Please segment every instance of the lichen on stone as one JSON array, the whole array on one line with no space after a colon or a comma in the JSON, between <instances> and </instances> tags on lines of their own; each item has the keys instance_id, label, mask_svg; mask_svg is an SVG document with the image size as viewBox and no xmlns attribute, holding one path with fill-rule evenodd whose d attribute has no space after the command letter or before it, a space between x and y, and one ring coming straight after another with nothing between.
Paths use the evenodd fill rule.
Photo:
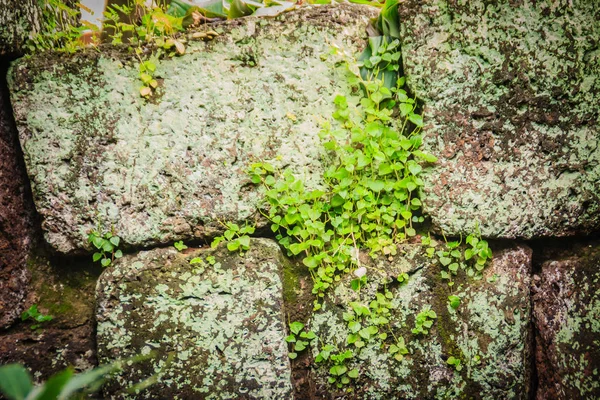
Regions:
<instances>
[{"instance_id":1,"label":"lichen on stone","mask_svg":"<svg viewBox=\"0 0 600 400\"><path fill-rule=\"evenodd\" d=\"M252 239L250 250L243 255L229 253L224 246L214 250L195 250L182 254L173 249L157 249L125 257L104 273L98 285L98 353L101 363L138 355L150 355L150 359L125 370L106 390L105 394L114 398L165 398L289 398L291 391L290 368L285 340L286 330L283 315L283 291L281 277L283 257L276 243L266 239ZM137 395L127 396L124 391L133 384L155 374L159 382ZM213 265L206 259L210 256L216 257Z\"/></svg>"}]
</instances>

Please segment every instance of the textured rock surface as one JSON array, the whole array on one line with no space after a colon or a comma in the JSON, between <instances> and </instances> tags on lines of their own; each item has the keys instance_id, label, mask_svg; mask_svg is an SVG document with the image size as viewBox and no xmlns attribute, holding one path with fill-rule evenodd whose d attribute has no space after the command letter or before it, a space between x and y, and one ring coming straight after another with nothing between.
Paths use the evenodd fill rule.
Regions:
<instances>
[{"instance_id":1,"label":"textured rock surface","mask_svg":"<svg viewBox=\"0 0 600 400\"><path fill-rule=\"evenodd\" d=\"M563 399L593 399L600 398L600 241L581 242L569 249L556 248L547 250L543 257L548 259L542 264L540 275L536 280L534 300L534 318L537 332L536 341L536 355L539 384L537 396L538 400Z\"/></svg>"},{"instance_id":2,"label":"textured rock surface","mask_svg":"<svg viewBox=\"0 0 600 400\"><path fill-rule=\"evenodd\" d=\"M358 367L360 374L353 393L344 398L371 399L528 399L529 393L532 349L529 293L531 262L531 249L518 245L495 249L493 262L484 271L482 280L466 279L464 271L460 271L453 291L440 278L440 267L421 255L420 246L406 245L392 261L368 267L367 275L371 282L382 282L383 274L394 275L405 272L410 275L408 283L400 286L390 285L396 307L390 325L395 335L404 337L409 352L402 361L397 361L380 347L381 341L371 340L349 364L348 368ZM360 300L346 282L335 289L335 297L326 301L322 312L315 313L310 326L322 340L342 347L348 332L342 317L349 301L359 301L368 304L376 291L384 288L374 283L362 289ZM415 335L410 331L415 325L415 316L428 304L438 315L428 335ZM328 366L316 370L318 383L327 390ZM463 369L459 372L445 362L451 356L460 359ZM451 293L461 298L461 305L455 310L449 304L448 297Z\"/></svg>"},{"instance_id":3,"label":"textured rock surface","mask_svg":"<svg viewBox=\"0 0 600 400\"><path fill-rule=\"evenodd\" d=\"M569 235L585 233L600 229L600 49L600 8L596 1L580 0L507 1L409 0L401 3L400 16L402 23L402 55L408 86L424 103L426 147L441 158L436 169L426 175L425 208L437 229L456 236L472 229L473 220L477 220L485 237L520 238Z\"/></svg>"},{"instance_id":4,"label":"textured rock surface","mask_svg":"<svg viewBox=\"0 0 600 400\"><path fill-rule=\"evenodd\" d=\"M308 7L270 19L247 18L218 25L223 34L210 42L189 42L185 57L161 61L157 70L161 94L148 103L139 96L138 66L127 55L109 51L104 53L93 52L57 59L47 55L17 62L12 70L12 99L36 206L42 217L46 240L57 250L65 253L86 248L86 232L96 227L99 221L107 231L113 226L126 245L141 246L209 236L222 229L217 219L235 221L247 219L253 215L256 195L244 172L252 159L273 159L281 155L280 165L293 165L300 174L318 173L321 148L318 144L319 121L333 112L335 94L348 92L344 68L326 57L334 40L354 52L364 44L367 21L375 9L364 6L343 5L338 7Z\"/></svg>"},{"instance_id":5,"label":"textured rock surface","mask_svg":"<svg viewBox=\"0 0 600 400\"><path fill-rule=\"evenodd\" d=\"M137 398L207 398L236 399L240 398L285 399L291 396L290 368L285 340L286 333L283 315L283 290L280 276L284 261L277 244L267 239L254 239L248 252L243 256L231 253L223 246L215 250L195 250L182 254L173 249L158 249L126 257L102 275L97 288L98 354L100 363L155 351L156 355L149 361L137 364L117 378L104 394L123 398L120 392L139 380L158 373L159 382L140 394ZM196 257L201 257L205 263L189 264ZM210 255L217 259L214 265L208 265Z\"/></svg>"},{"instance_id":6,"label":"textured rock surface","mask_svg":"<svg viewBox=\"0 0 600 400\"><path fill-rule=\"evenodd\" d=\"M95 267L91 269L89 259L82 263L59 260L48 261L45 257L31 257L28 261L28 269L31 276L31 283L22 287L27 294L26 307L36 303L39 311L45 315L52 315L54 320L42 323L40 329L32 330L31 326L36 323L30 320L16 322L8 331L0 333L0 365L16 362L22 363L29 368L36 380L46 380L53 374L71 365L77 372L92 368L96 363L94 320L94 288L99 272Z\"/></svg>"},{"instance_id":7,"label":"textured rock surface","mask_svg":"<svg viewBox=\"0 0 600 400\"><path fill-rule=\"evenodd\" d=\"M6 65L0 61L0 330L8 327L20 314L23 310L23 302L27 295L27 287L30 277L26 267L26 260L33 240L34 210L29 184L22 159L22 153L19 146L17 133L12 115L5 78L6 70Z\"/></svg>"},{"instance_id":8,"label":"textured rock surface","mask_svg":"<svg viewBox=\"0 0 600 400\"><path fill-rule=\"evenodd\" d=\"M0 56L12 55L17 54L22 52L22 47L30 36L40 30L41 10L37 0L0 0Z\"/></svg>"}]
</instances>

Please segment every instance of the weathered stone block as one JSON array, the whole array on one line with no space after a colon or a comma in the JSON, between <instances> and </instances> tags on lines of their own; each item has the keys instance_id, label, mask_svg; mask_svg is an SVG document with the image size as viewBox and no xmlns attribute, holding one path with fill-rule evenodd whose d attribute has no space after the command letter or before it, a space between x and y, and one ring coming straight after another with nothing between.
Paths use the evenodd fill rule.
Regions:
<instances>
[{"instance_id":1,"label":"weathered stone block","mask_svg":"<svg viewBox=\"0 0 600 400\"><path fill-rule=\"evenodd\" d=\"M22 54L24 50L24 45L28 39L41 29L42 15L42 9L39 2L32 0L0 0L0 57L7 56L13 56L17 54Z\"/></svg>"},{"instance_id":2,"label":"weathered stone block","mask_svg":"<svg viewBox=\"0 0 600 400\"><path fill-rule=\"evenodd\" d=\"M12 69L11 93L18 128L37 209L41 216L46 239L56 250L65 253L87 249L86 233L101 223L106 231L112 227L128 246L149 246L176 240L209 237L222 230L219 220L243 221L253 217L257 195L245 172L252 160L265 159L292 166L299 174L320 176L322 152L318 136L321 121L334 111L333 97L340 93L349 94L346 69L328 55L334 42L350 51L357 51L365 44L367 20L377 12L375 8L352 5L303 7L271 19L244 18L215 25L223 33L211 42L188 41L185 56L160 61L156 75L160 82L159 94L148 102L139 95L138 61L124 50L91 51L73 56L46 54L16 62Z\"/></svg>"},{"instance_id":3,"label":"weathered stone block","mask_svg":"<svg viewBox=\"0 0 600 400\"><path fill-rule=\"evenodd\" d=\"M507 1L409 0L400 3L402 58L408 86L422 101L425 121L425 148L440 157L437 168L425 173L424 210L431 216L435 228L453 236L470 231L477 220L484 237L525 238L582 234L600 229L600 10L594 1L582 0Z\"/></svg>"},{"instance_id":4,"label":"weathered stone block","mask_svg":"<svg viewBox=\"0 0 600 400\"><path fill-rule=\"evenodd\" d=\"M27 257L31 249L34 236L34 216L35 212L29 187L29 183L23 162L16 128L14 124L5 77L6 65L0 62L0 330L7 328L18 318L23 309L23 304L28 294L27 290L30 279L30 275L26 267Z\"/></svg>"},{"instance_id":5,"label":"weathered stone block","mask_svg":"<svg viewBox=\"0 0 600 400\"><path fill-rule=\"evenodd\" d=\"M359 294L350 289L347 281L336 286L335 294L326 299L323 309L313 316L310 326L324 343L336 343L339 349L353 349L355 355L348 364L348 368L358 368L360 374L350 394L346 394L345 398L368 399L529 399L532 353L530 292L531 250L523 245L496 247L493 261L483 272L482 279L467 278L464 270L459 272L452 289L440 277L440 266L425 256L419 245L403 245L393 260L366 264L369 283ZM387 286L393 294L393 306L389 328L378 331L389 335L387 340L371 339L361 350L345 344L348 333L342 312L349 311L349 301L358 301L368 305L377 292L383 292L382 282L401 273L410 274L406 284L391 283ZM411 333L416 317L428 305L438 315L427 335ZM409 353L399 362L387 351L393 342L392 335L404 338ZM326 383L330 364L316 370L317 381L323 390L336 392L334 388ZM458 371L446 362L451 356L461 360L462 369ZM450 294L460 297L460 306L455 309L448 303Z\"/></svg>"},{"instance_id":6,"label":"weathered stone block","mask_svg":"<svg viewBox=\"0 0 600 400\"><path fill-rule=\"evenodd\" d=\"M215 250L194 250L181 254L173 248L152 250L125 257L102 275L97 288L98 356L102 363L137 355L156 353L150 360L134 365L108 385L105 394L112 398L125 398L125 389L142 379L157 373L159 382L132 398L159 398L284 399L292 397L291 374L285 339L286 331L283 315L283 292L280 276L284 260L277 244L267 239L252 239L249 252L242 256L230 252L223 246Z\"/></svg>"},{"instance_id":7,"label":"weathered stone block","mask_svg":"<svg viewBox=\"0 0 600 400\"><path fill-rule=\"evenodd\" d=\"M542 265L540 273L535 282L534 309L534 319L536 326L536 357L539 382L537 399L542 400L593 399L600 398L600 242L592 241L579 244L568 250L554 251Z\"/></svg>"}]
</instances>

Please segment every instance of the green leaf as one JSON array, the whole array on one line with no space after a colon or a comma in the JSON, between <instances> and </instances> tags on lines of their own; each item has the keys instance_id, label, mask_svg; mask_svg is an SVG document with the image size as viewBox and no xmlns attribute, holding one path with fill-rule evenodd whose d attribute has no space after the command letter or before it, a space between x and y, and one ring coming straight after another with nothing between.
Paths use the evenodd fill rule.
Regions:
<instances>
[{"instance_id":1,"label":"green leaf","mask_svg":"<svg viewBox=\"0 0 600 400\"><path fill-rule=\"evenodd\" d=\"M97 252L93 254L93 262L96 262L102 258L102 254Z\"/></svg>"},{"instance_id":2,"label":"green leaf","mask_svg":"<svg viewBox=\"0 0 600 400\"><path fill-rule=\"evenodd\" d=\"M240 244L238 240L232 240L234 241L229 241L227 244L227 249L232 252L238 250L240 246Z\"/></svg>"},{"instance_id":3,"label":"green leaf","mask_svg":"<svg viewBox=\"0 0 600 400\"><path fill-rule=\"evenodd\" d=\"M434 163L439 159L433 155L423 152L419 150L416 150L412 153L416 156L430 163Z\"/></svg>"},{"instance_id":4,"label":"green leaf","mask_svg":"<svg viewBox=\"0 0 600 400\"><path fill-rule=\"evenodd\" d=\"M0 367L0 390L9 400L24 400L33 388L32 381L28 371L23 366L16 364L10 364Z\"/></svg>"},{"instance_id":5,"label":"green leaf","mask_svg":"<svg viewBox=\"0 0 600 400\"><path fill-rule=\"evenodd\" d=\"M112 253L114 247L113 246L111 242L106 240L103 242L102 249L105 252Z\"/></svg>"},{"instance_id":6,"label":"green leaf","mask_svg":"<svg viewBox=\"0 0 600 400\"><path fill-rule=\"evenodd\" d=\"M117 250L114 254L114 257L117 258L117 259L122 257L123 255L122 251L121 250Z\"/></svg>"},{"instance_id":7,"label":"green leaf","mask_svg":"<svg viewBox=\"0 0 600 400\"><path fill-rule=\"evenodd\" d=\"M455 309L456 309L460 306L461 298L455 295L451 295L448 297L450 304L450 306Z\"/></svg>"},{"instance_id":8,"label":"green leaf","mask_svg":"<svg viewBox=\"0 0 600 400\"><path fill-rule=\"evenodd\" d=\"M409 120L413 123L418 127L423 127L423 120L422 116L412 113L414 114L409 114Z\"/></svg>"},{"instance_id":9,"label":"green leaf","mask_svg":"<svg viewBox=\"0 0 600 400\"><path fill-rule=\"evenodd\" d=\"M293 333L297 335L298 335L305 325L303 323L296 321L289 324L290 330Z\"/></svg>"},{"instance_id":10,"label":"green leaf","mask_svg":"<svg viewBox=\"0 0 600 400\"><path fill-rule=\"evenodd\" d=\"M63 390L63 389L73 376L74 372L71 368L65 370L54 375L43 385L40 394L36 397L39 399L57 399Z\"/></svg>"},{"instance_id":11,"label":"green leaf","mask_svg":"<svg viewBox=\"0 0 600 400\"><path fill-rule=\"evenodd\" d=\"M247 2L240 0L232 0L229 7L228 18L233 19L239 18L250 15L255 11L245 3Z\"/></svg>"},{"instance_id":12,"label":"green leaf","mask_svg":"<svg viewBox=\"0 0 600 400\"><path fill-rule=\"evenodd\" d=\"M471 249L466 249L464 254L465 258L465 260L467 260L471 259L474 254L474 251Z\"/></svg>"},{"instance_id":13,"label":"green leaf","mask_svg":"<svg viewBox=\"0 0 600 400\"><path fill-rule=\"evenodd\" d=\"M288 353L288 357L291 359L296 359L297 357L297 353L293 352L289 352L291 353Z\"/></svg>"},{"instance_id":14,"label":"green leaf","mask_svg":"<svg viewBox=\"0 0 600 400\"><path fill-rule=\"evenodd\" d=\"M410 104L406 103L401 103L399 106L400 111L402 116L404 117L408 115L412 112L413 108L414 107Z\"/></svg>"},{"instance_id":15,"label":"green leaf","mask_svg":"<svg viewBox=\"0 0 600 400\"><path fill-rule=\"evenodd\" d=\"M345 202L344 198L342 198L339 194L335 194L333 198L331 199L331 203L332 207L337 207L343 205Z\"/></svg>"},{"instance_id":16,"label":"green leaf","mask_svg":"<svg viewBox=\"0 0 600 400\"><path fill-rule=\"evenodd\" d=\"M343 365L334 365L334 366L330 368L330 374L334 376L340 376L346 373L347 369L347 367Z\"/></svg>"},{"instance_id":17,"label":"green leaf","mask_svg":"<svg viewBox=\"0 0 600 400\"><path fill-rule=\"evenodd\" d=\"M296 342L296 336L292 334L288 335L285 339L285 341L289 343L293 343Z\"/></svg>"},{"instance_id":18,"label":"green leaf","mask_svg":"<svg viewBox=\"0 0 600 400\"><path fill-rule=\"evenodd\" d=\"M452 261L452 259L447 257L440 257L439 259L443 266L448 266Z\"/></svg>"},{"instance_id":19,"label":"green leaf","mask_svg":"<svg viewBox=\"0 0 600 400\"><path fill-rule=\"evenodd\" d=\"M367 182L367 186L372 190L375 192L379 192L384 189L385 185L385 182L381 180L368 180Z\"/></svg>"},{"instance_id":20,"label":"green leaf","mask_svg":"<svg viewBox=\"0 0 600 400\"><path fill-rule=\"evenodd\" d=\"M107 258L105 258L101 260L101 264L103 267L107 267L108 266L111 264L111 260Z\"/></svg>"},{"instance_id":21,"label":"green leaf","mask_svg":"<svg viewBox=\"0 0 600 400\"><path fill-rule=\"evenodd\" d=\"M250 246L250 237L245 235L237 239L242 247L244 249L248 249Z\"/></svg>"},{"instance_id":22,"label":"green leaf","mask_svg":"<svg viewBox=\"0 0 600 400\"><path fill-rule=\"evenodd\" d=\"M120 241L120 237L116 236L112 236L110 239L110 241L115 247L119 246Z\"/></svg>"},{"instance_id":23,"label":"green leaf","mask_svg":"<svg viewBox=\"0 0 600 400\"><path fill-rule=\"evenodd\" d=\"M107 374L120 370L121 362L114 362L116 363L100 366L98 367L86 372L74 375L66 384L63 388L60 394L59 400L68 399L77 391L87 387L98 387L102 382Z\"/></svg>"},{"instance_id":24,"label":"green leaf","mask_svg":"<svg viewBox=\"0 0 600 400\"><path fill-rule=\"evenodd\" d=\"M308 343L304 341L297 341L294 347L294 350L297 351L303 351L306 347Z\"/></svg>"},{"instance_id":25,"label":"green leaf","mask_svg":"<svg viewBox=\"0 0 600 400\"><path fill-rule=\"evenodd\" d=\"M359 374L359 372L357 368L350 370L347 374L348 377L354 379L358 378Z\"/></svg>"}]
</instances>

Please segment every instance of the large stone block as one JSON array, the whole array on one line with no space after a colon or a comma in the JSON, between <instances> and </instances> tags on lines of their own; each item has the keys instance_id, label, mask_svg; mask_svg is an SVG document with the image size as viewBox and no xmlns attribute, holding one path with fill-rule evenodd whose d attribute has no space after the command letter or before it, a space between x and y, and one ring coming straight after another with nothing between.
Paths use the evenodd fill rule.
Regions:
<instances>
[{"instance_id":1,"label":"large stone block","mask_svg":"<svg viewBox=\"0 0 600 400\"><path fill-rule=\"evenodd\" d=\"M280 275L285 262L277 244L267 239L253 239L249 251L243 256L230 252L223 246L215 250L195 250L180 254L173 248L152 250L125 257L102 275L97 287L98 355L100 362L108 362L132 356L154 354L150 360L134 365L108 384L105 395L111 398L128 398L124 390L140 380L156 374L159 381L148 389L130 398L151 398L288 399L292 393L290 365L285 341L286 331L283 313L283 290ZM203 261L191 261L199 256Z\"/></svg>"},{"instance_id":2,"label":"large stone block","mask_svg":"<svg viewBox=\"0 0 600 400\"><path fill-rule=\"evenodd\" d=\"M534 310L534 319L536 326L536 357L539 382L537 400L600 399L600 242L596 240L580 243L570 248L549 248L541 252L545 260L535 281Z\"/></svg>"},{"instance_id":3,"label":"large stone block","mask_svg":"<svg viewBox=\"0 0 600 400\"><path fill-rule=\"evenodd\" d=\"M27 257L31 249L34 238L35 213L29 185L12 113L5 77L7 65L0 61L0 330L9 327L19 316L23 309L23 304L26 298L30 275L26 267Z\"/></svg>"},{"instance_id":4,"label":"large stone block","mask_svg":"<svg viewBox=\"0 0 600 400\"><path fill-rule=\"evenodd\" d=\"M343 280L335 289L334 294L327 297L322 309L311 318L310 327L319 337L321 346L327 343L335 343L340 351L351 349L355 355L347 364L347 369L358 368L360 374L350 392L343 398L370 399L529 399L532 365L531 309L530 302L531 250L525 246L513 245L494 248L495 254L492 262L483 272L481 279L466 278L465 271L460 270L452 289L440 276L441 266L425 256L419 245L403 245L392 261L365 262L369 283L358 294L349 288L349 282ZM386 333L389 337L383 341L376 338L365 340L366 345L361 348L345 344L348 332L342 313L350 311L349 302L356 301L368 306L377 292L383 293L385 280L403 273L410 275L407 284L388 283L387 287L393 293L392 310L389 327L380 329L378 333ZM428 334L414 334L416 314L430 306L437 316ZM336 388L326 382L331 364L316 368L317 385L325 392L336 393ZM401 335L404 339L408 353L399 362L389 351L391 344ZM459 371L447 363L450 356L459 359L463 368ZM449 304L448 295L460 296L460 305L455 309ZM367 328L363 319L362 327Z\"/></svg>"},{"instance_id":5,"label":"large stone block","mask_svg":"<svg viewBox=\"0 0 600 400\"><path fill-rule=\"evenodd\" d=\"M24 52L24 46L28 39L40 31L43 17L41 3L34 0L0 0L0 57L9 56L15 56Z\"/></svg>"},{"instance_id":6,"label":"large stone block","mask_svg":"<svg viewBox=\"0 0 600 400\"><path fill-rule=\"evenodd\" d=\"M334 110L333 98L339 93L349 94L345 68L328 55L334 42L354 53L364 45L369 17L375 14L376 8L352 5L303 7L271 19L245 18L212 26L223 33L210 42L188 41L186 55L160 61L157 72L160 83L159 94L149 102L139 95L138 63L133 55L123 50L109 49L99 52L94 50L71 56L48 54L20 60L13 66L11 91L16 120L38 211L42 218L46 240L58 251L67 253L88 248L85 234L100 223L107 230L113 228L127 246L146 246L178 240L209 237L222 230L219 220L244 221L255 214L256 189L249 183L245 170L254 159L270 159L281 165L291 165L299 174L319 176L321 151L318 135L322 118L329 118Z\"/></svg>"},{"instance_id":7,"label":"large stone block","mask_svg":"<svg viewBox=\"0 0 600 400\"><path fill-rule=\"evenodd\" d=\"M483 237L524 238L583 234L600 229L600 44L600 9L595 1L583 0L503 1L409 0L400 3L401 35L403 64L409 88L422 100L425 122L425 148L440 157L437 168L425 173L424 207L437 229L454 236L471 230L473 221L478 221Z\"/></svg>"}]
</instances>

